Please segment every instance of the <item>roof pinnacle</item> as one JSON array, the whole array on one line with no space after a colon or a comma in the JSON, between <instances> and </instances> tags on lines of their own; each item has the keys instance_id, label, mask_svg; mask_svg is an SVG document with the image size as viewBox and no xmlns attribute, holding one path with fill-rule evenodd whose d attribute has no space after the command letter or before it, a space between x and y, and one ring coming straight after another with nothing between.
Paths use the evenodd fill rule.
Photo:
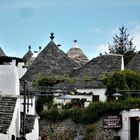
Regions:
<instances>
[{"instance_id":1,"label":"roof pinnacle","mask_svg":"<svg viewBox=\"0 0 140 140\"><path fill-rule=\"evenodd\" d=\"M29 50L31 50L31 45L29 45Z\"/></svg>"},{"instance_id":2,"label":"roof pinnacle","mask_svg":"<svg viewBox=\"0 0 140 140\"><path fill-rule=\"evenodd\" d=\"M55 38L54 33L51 33L50 39L53 40Z\"/></svg>"}]
</instances>

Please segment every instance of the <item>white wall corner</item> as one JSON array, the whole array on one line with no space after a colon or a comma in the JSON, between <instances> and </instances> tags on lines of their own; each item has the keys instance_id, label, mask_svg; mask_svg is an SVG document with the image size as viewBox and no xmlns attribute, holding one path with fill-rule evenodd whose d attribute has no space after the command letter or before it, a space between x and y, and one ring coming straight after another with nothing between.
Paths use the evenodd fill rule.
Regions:
<instances>
[{"instance_id":1,"label":"white wall corner","mask_svg":"<svg viewBox=\"0 0 140 140\"><path fill-rule=\"evenodd\" d=\"M121 66L121 70L124 70L124 56L122 54Z\"/></svg>"}]
</instances>

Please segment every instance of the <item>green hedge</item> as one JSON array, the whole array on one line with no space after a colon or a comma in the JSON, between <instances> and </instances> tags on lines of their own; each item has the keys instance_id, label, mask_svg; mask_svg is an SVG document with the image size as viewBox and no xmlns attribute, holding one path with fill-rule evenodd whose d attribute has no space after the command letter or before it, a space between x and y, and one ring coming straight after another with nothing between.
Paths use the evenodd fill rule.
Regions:
<instances>
[{"instance_id":1,"label":"green hedge","mask_svg":"<svg viewBox=\"0 0 140 140\"><path fill-rule=\"evenodd\" d=\"M71 118L75 123L88 124L93 123L97 121L105 114L109 114L114 115L118 114L122 111L124 110L128 110L134 108L140 108L140 99L136 98L132 98L130 97L123 101L122 101L98 102L94 102L90 103L90 104L87 108L69 109L61 109L63 110L59 112L58 113L57 108L53 107L51 109L47 110L41 112L40 117L43 119L47 119L51 121L58 121L63 120L69 118Z\"/></svg>"}]
</instances>

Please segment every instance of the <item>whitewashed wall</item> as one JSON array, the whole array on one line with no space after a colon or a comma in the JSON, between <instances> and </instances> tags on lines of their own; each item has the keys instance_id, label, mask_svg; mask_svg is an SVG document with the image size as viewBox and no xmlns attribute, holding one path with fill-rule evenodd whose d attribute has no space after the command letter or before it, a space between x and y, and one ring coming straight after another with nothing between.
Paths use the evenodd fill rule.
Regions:
<instances>
[{"instance_id":1,"label":"whitewashed wall","mask_svg":"<svg viewBox=\"0 0 140 140\"><path fill-rule=\"evenodd\" d=\"M36 105L35 107L35 97L34 97L31 99L30 97L29 102L30 103L32 102L32 106L30 105L29 106L29 112L27 112L27 106L26 109L26 113L31 115L35 115L36 111L35 110ZM20 104L20 109L22 113L23 111L23 104L24 100L22 95L21 97ZM28 101L29 100L26 100L26 104ZM31 100L32 100L32 101L31 101Z\"/></svg>"},{"instance_id":2,"label":"whitewashed wall","mask_svg":"<svg viewBox=\"0 0 140 140\"><path fill-rule=\"evenodd\" d=\"M0 94L4 94L3 93L6 95L19 95L19 81L18 70L16 66L12 65L0 65Z\"/></svg>"},{"instance_id":3,"label":"whitewashed wall","mask_svg":"<svg viewBox=\"0 0 140 140\"><path fill-rule=\"evenodd\" d=\"M27 69L26 67L25 69L25 63L24 62L20 62L20 64L19 62L17 68L18 66L18 70L19 78L23 78L21 77L26 73Z\"/></svg>"},{"instance_id":4,"label":"whitewashed wall","mask_svg":"<svg viewBox=\"0 0 140 140\"><path fill-rule=\"evenodd\" d=\"M130 140L130 117L139 117L140 118L140 112L139 109L134 109L129 111L124 111L121 113L122 114L122 129L120 129L120 131L119 131L119 135L121 137L121 140ZM139 128L140 128L140 123L139 123ZM139 134L140 134L140 129L139 129ZM140 139L140 135L139 135L139 139Z\"/></svg>"},{"instance_id":5,"label":"whitewashed wall","mask_svg":"<svg viewBox=\"0 0 140 140\"><path fill-rule=\"evenodd\" d=\"M54 97L54 103L60 104L64 104L64 105L69 102L71 102L72 99L81 99L79 100L84 99L85 99L90 102L92 101L92 95L69 95L70 99L59 99L56 97Z\"/></svg>"},{"instance_id":6,"label":"whitewashed wall","mask_svg":"<svg viewBox=\"0 0 140 140\"><path fill-rule=\"evenodd\" d=\"M101 88L103 89L77 89L78 92L85 93L83 92L87 93L92 92L94 96L95 95L99 95L99 100L104 102L105 100L106 102L106 98L107 99L105 94L106 90L107 89Z\"/></svg>"},{"instance_id":7,"label":"whitewashed wall","mask_svg":"<svg viewBox=\"0 0 140 140\"><path fill-rule=\"evenodd\" d=\"M8 136L9 135L5 134L0 133L0 140L9 140L8 137Z\"/></svg>"},{"instance_id":8,"label":"whitewashed wall","mask_svg":"<svg viewBox=\"0 0 140 140\"><path fill-rule=\"evenodd\" d=\"M34 128L31 133L26 134L26 139L29 140L38 140L39 138L39 127L38 118L36 117L34 125Z\"/></svg>"}]
</instances>

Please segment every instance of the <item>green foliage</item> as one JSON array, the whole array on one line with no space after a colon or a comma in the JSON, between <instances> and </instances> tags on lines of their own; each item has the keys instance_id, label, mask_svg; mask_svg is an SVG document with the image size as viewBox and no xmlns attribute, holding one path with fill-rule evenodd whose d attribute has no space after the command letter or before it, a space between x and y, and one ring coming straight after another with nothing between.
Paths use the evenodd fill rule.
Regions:
<instances>
[{"instance_id":1,"label":"green foliage","mask_svg":"<svg viewBox=\"0 0 140 140\"><path fill-rule=\"evenodd\" d=\"M57 119L61 120L64 120L70 117L71 111L67 109L63 110L59 113L59 118Z\"/></svg>"},{"instance_id":2,"label":"green foliage","mask_svg":"<svg viewBox=\"0 0 140 140\"><path fill-rule=\"evenodd\" d=\"M47 117L47 119L52 121L55 122L57 121L59 117L59 112L58 114L57 108L52 107L51 109L42 111L40 114L40 116L42 119L46 119Z\"/></svg>"},{"instance_id":3,"label":"green foliage","mask_svg":"<svg viewBox=\"0 0 140 140\"><path fill-rule=\"evenodd\" d=\"M87 125L85 128L85 131L84 140L88 140L92 137L94 137L94 134L96 130L96 126L93 124L89 124L91 125Z\"/></svg>"},{"instance_id":4,"label":"green foliage","mask_svg":"<svg viewBox=\"0 0 140 140\"><path fill-rule=\"evenodd\" d=\"M43 110L40 114L41 119L47 119L54 122L63 120L69 118L71 118L75 123L88 124L94 123L98 121L104 114L116 115L120 113L121 111L126 110L132 109L135 108L140 108L140 100L139 98L135 98L129 97L124 100L120 101L119 99L116 103L116 101L98 102L94 102L90 103L90 104L87 108L69 109L61 109L63 110L58 112L58 111L56 107L52 107L48 110Z\"/></svg>"},{"instance_id":5,"label":"green foliage","mask_svg":"<svg viewBox=\"0 0 140 140\"><path fill-rule=\"evenodd\" d=\"M53 98L53 94L52 96L46 97L47 96L42 96L38 97L37 101L36 110L39 115L40 113L43 109L43 105L45 104L49 105L48 106L52 104Z\"/></svg>"},{"instance_id":6,"label":"green foliage","mask_svg":"<svg viewBox=\"0 0 140 140\"><path fill-rule=\"evenodd\" d=\"M140 74L130 70L124 70L120 72L124 75L125 79L126 82L129 88L129 89L133 90L131 89L140 89Z\"/></svg>"},{"instance_id":7,"label":"green foliage","mask_svg":"<svg viewBox=\"0 0 140 140\"><path fill-rule=\"evenodd\" d=\"M50 76L46 76L42 75L44 76L39 76L38 79L37 78L34 82L33 80L33 87L43 86L47 86L51 87L55 85L56 84L60 83L61 82L72 83L76 81L78 79L75 77L71 77L67 75L58 76L56 77L49 75Z\"/></svg>"},{"instance_id":8,"label":"green foliage","mask_svg":"<svg viewBox=\"0 0 140 140\"><path fill-rule=\"evenodd\" d=\"M109 95L111 95L117 91L114 91L118 88L120 90L127 90L140 89L140 74L130 70L125 70L118 72L114 72L114 73L110 75L105 77L103 80L103 81L107 88L106 94ZM125 92L120 93L124 95L126 96Z\"/></svg>"},{"instance_id":9,"label":"green foliage","mask_svg":"<svg viewBox=\"0 0 140 140\"><path fill-rule=\"evenodd\" d=\"M115 36L113 38L113 44L111 45L109 51L110 49L110 53L120 54L124 55L124 61L125 65L128 64L128 63L132 58L136 52L135 53L135 48L133 44L133 39L131 39L133 38L129 39L129 34L127 34L127 28L124 27L126 26L123 26L119 28L119 34L115 34Z\"/></svg>"},{"instance_id":10,"label":"green foliage","mask_svg":"<svg viewBox=\"0 0 140 140\"><path fill-rule=\"evenodd\" d=\"M128 88L125 78L123 74L119 72L114 72L113 74L108 76L103 79L103 81L107 88L106 94L111 96L111 95L115 93L116 89L117 88L121 90L128 89Z\"/></svg>"},{"instance_id":11,"label":"green foliage","mask_svg":"<svg viewBox=\"0 0 140 140\"><path fill-rule=\"evenodd\" d=\"M83 80L86 81L90 80L89 79L89 75L85 73L83 76Z\"/></svg>"}]
</instances>

